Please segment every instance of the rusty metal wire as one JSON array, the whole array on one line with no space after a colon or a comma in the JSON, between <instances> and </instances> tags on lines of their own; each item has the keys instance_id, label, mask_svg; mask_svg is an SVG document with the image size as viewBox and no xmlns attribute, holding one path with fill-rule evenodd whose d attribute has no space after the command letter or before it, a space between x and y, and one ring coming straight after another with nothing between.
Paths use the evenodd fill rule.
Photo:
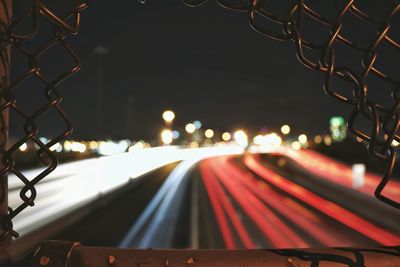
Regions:
<instances>
[{"instance_id":1,"label":"rusty metal wire","mask_svg":"<svg viewBox=\"0 0 400 267\"><path fill-rule=\"evenodd\" d=\"M28 67L23 73L11 81L1 81L0 86L2 102L0 108L2 112L14 112L24 120L24 135L14 143L0 150L3 165L0 171L0 177L4 177L11 172L16 175L24 185L20 192L21 204L16 207L8 207L8 215L3 215L0 219L2 230L0 241L9 236L17 237L19 235L13 229L12 219L29 206L33 206L36 195L35 185L55 169L57 165L57 158L49 148L71 134L72 128L70 121L60 105L62 98L56 87L63 81L80 70L80 60L66 41L68 36L77 34L79 30L81 11L88 5L82 0L72 0L72 9L62 14L56 14L43 0L32 0L30 9L20 17L11 19L11 14L7 14L6 20L0 20L0 41L1 63L8 72L10 65L9 57L5 51L9 49L21 54L26 58ZM35 144L37 156L46 167L42 172L35 177L26 177L15 165L14 156L19 147L28 141ZM29 78L33 78L41 82L42 91L35 89L35 91L45 94L46 102L33 112L28 114L16 99L15 92L18 87ZM40 60L51 48L56 46L61 47L74 62L73 66L68 66L54 78L47 77L42 70ZM37 120L50 110L56 111L60 120L65 124L65 129L45 143L40 140L38 134ZM40 46L32 49L26 43L35 39L42 29L43 24L50 24L52 29L51 38ZM21 28L30 29L23 33L19 33ZM6 0L1 0L0 5L7 5ZM53 64L63 64L58 61Z\"/></svg>"},{"instance_id":2,"label":"rusty metal wire","mask_svg":"<svg viewBox=\"0 0 400 267\"><path fill-rule=\"evenodd\" d=\"M399 74L391 75L386 72L385 67L376 63L385 55L378 50L384 46L388 47L398 53L400 52L400 39L393 30L397 25L393 21L400 16L400 4L398 0L379 1L379 5L384 6L387 11L385 15L379 18L370 14L373 10L361 7L364 1L346 0L336 0L335 4L339 7L330 18L314 8L315 1L298 0L288 1L280 1L280 6L285 6L285 12L279 13L274 11L276 1L253 0L215 0L218 4L227 9L247 12L249 23L254 30L270 38L281 41L292 41L295 46L297 58L307 68L323 73L324 77L323 90L338 101L347 104L352 110L348 117L348 128L354 135L367 143L369 151L374 157L386 164L385 172L375 191L376 198L400 210L400 204L384 195L383 191L391 179L397 160L397 151L392 142L400 142L400 97L399 93L400 85ZM374 33L368 36L370 41L364 43L354 40L343 32L351 26L347 20L349 17L362 23L364 28L372 29ZM385 104L379 103L371 97L371 79L378 79L389 88L387 95L392 100ZM350 64L339 63L337 49L341 46L350 49L352 54L361 54L360 70ZM319 42L313 41L304 36L311 30L305 26L305 20L312 21L313 26L325 27L327 35L318 37ZM208 0L181 0L189 6L198 6L208 2ZM359 126L359 120L365 120L371 122L368 131ZM386 88L375 88L381 94L385 94ZM337 87L337 80L349 85Z\"/></svg>"}]
</instances>

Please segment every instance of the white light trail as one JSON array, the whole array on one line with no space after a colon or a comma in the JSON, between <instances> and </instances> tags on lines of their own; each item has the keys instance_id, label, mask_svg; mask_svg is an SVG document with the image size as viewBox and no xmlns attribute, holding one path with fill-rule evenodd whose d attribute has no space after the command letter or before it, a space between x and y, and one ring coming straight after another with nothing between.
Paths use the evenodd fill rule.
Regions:
<instances>
[{"instance_id":1,"label":"white light trail","mask_svg":"<svg viewBox=\"0 0 400 267\"><path fill-rule=\"evenodd\" d=\"M238 154L243 152L243 149L239 147L211 147L205 148L183 149L172 146L165 147L157 147L135 151L112 156L103 157L62 164L52 173L36 186L37 192L37 196L34 207L27 208L14 218L14 229L21 234L21 236L41 227L50 222L55 220L80 207L128 183L129 181L163 166L175 162L195 158L228 154ZM15 175L9 175L9 188L10 192L9 197L10 206L14 208L21 203L19 196L19 190L23 185ZM36 176L45 169L42 168L23 172L30 180Z\"/></svg>"}]
</instances>

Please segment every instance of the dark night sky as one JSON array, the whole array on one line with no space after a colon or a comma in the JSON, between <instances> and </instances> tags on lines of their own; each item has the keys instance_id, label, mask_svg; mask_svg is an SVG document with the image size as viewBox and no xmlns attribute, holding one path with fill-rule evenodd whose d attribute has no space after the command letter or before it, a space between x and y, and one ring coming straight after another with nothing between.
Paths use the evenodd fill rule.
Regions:
<instances>
[{"instance_id":1,"label":"dark night sky","mask_svg":"<svg viewBox=\"0 0 400 267\"><path fill-rule=\"evenodd\" d=\"M190 8L175 0L151 1L143 5L136 1L114 0L110 1L93 1L90 7L83 12L80 36L70 38L70 42L82 59L82 69L80 73L61 85L60 90L64 97L63 106L70 117L75 127L74 138L95 138L97 59L93 51L95 46L100 44L109 47L109 52L104 58L105 78L104 103L107 107L104 111L104 136L118 138L150 138L156 136L162 124L161 114L164 109L173 109L177 114L176 125L181 126L196 119L201 120L205 126L223 130L231 130L241 127L278 129L283 123L289 123L296 132L316 133L328 130L328 120L332 115L347 115L350 109L322 92L322 75L304 68L296 59L294 45L269 39L253 31L248 24L246 13L228 11L218 6L212 1L201 7ZM45 123L55 128L56 120L49 116ZM45 129L49 134L53 134L51 129Z\"/></svg>"}]
</instances>

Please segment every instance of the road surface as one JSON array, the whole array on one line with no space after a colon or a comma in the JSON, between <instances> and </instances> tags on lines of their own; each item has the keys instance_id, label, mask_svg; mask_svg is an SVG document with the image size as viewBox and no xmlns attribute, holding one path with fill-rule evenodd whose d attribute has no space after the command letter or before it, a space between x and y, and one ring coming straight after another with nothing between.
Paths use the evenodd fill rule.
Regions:
<instances>
[{"instance_id":1,"label":"road surface","mask_svg":"<svg viewBox=\"0 0 400 267\"><path fill-rule=\"evenodd\" d=\"M205 159L201 161L184 161L176 167L177 176L174 172L166 179L171 182L168 189L160 190L152 203L135 223L120 244L121 247L159 248L176 247L207 248L290 248L356 246L391 246L400 244L400 228L397 223L400 219L400 212L383 204L373 197L368 187L355 190L333 179L331 174L324 176L322 172L311 171L295 160L283 154L261 156L256 153L237 156L228 155ZM179 242L173 237L179 233L182 238Z\"/></svg>"},{"instance_id":2,"label":"road surface","mask_svg":"<svg viewBox=\"0 0 400 267\"><path fill-rule=\"evenodd\" d=\"M165 148L147 154L141 158L126 154L114 157L108 157L65 165L38 187L38 208L27 211L15 224L23 234L25 244L29 244L31 236L38 235L43 238L43 229L49 229L50 224L61 225L77 214L82 215L68 223L68 227L55 227L53 233L47 232L45 239L55 238L80 241L86 245L93 245L147 248L290 248L355 246L362 247L400 245L400 211L379 202L372 196L373 186L378 182L379 176L367 174L365 186L353 190L351 184L350 167L311 151L294 151L286 149L267 154L245 153L237 148L214 148L195 150L184 150ZM399 189L398 183L394 183L386 193L396 195ZM144 163L152 165L145 170Z\"/></svg>"}]
</instances>

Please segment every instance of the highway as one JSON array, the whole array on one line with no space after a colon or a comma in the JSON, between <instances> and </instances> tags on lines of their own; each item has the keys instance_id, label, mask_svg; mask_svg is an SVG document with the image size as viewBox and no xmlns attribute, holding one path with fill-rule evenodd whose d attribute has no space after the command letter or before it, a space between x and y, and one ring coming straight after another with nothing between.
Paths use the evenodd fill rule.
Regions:
<instances>
[{"instance_id":1,"label":"highway","mask_svg":"<svg viewBox=\"0 0 400 267\"><path fill-rule=\"evenodd\" d=\"M289 157L295 161L309 172L320 177L341 185L348 188L353 188L352 175L352 169L347 165L310 150L299 150L299 151L282 147L280 153ZM364 186L356 189L359 191L372 196L377 186L381 179L382 178L378 175L370 173L366 173L364 180ZM396 201L400 201L400 182L392 179L388 182L388 186L384 189L383 194Z\"/></svg>"},{"instance_id":2,"label":"highway","mask_svg":"<svg viewBox=\"0 0 400 267\"><path fill-rule=\"evenodd\" d=\"M19 238L13 241L13 251L16 257L20 257L36 248L41 242L51 239L82 241L86 244L101 245L116 245L127 229L124 224L130 225L139 215L143 207L161 185L173 165L183 160L195 158L204 158L218 155L233 154L241 154L244 150L239 147L180 148L173 146L163 146L110 156L106 156L61 164L48 176L35 186L37 196L32 207L27 208L14 218L13 222L15 230L20 234ZM10 174L9 181L9 205L14 208L21 203L19 193L24 184L16 177ZM22 171L28 179L32 179L41 173L44 169ZM112 215L116 211L124 211L124 206L128 211ZM103 231L102 235L98 235L97 231ZM133 208L130 201L136 202ZM108 209L107 213L102 209ZM123 232L119 236L118 232Z\"/></svg>"},{"instance_id":3,"label":"highway","mask_svg":"<svg viewBox=\"0 0 400 267\"><path fill-rule=\"evenodd\" d=\"M217 148L182 149L171 146L165 146L142 150L137 153L125 153L113 156L108 156L62 164L52 173L35 186L37 193L37 197L35 201L35 205L31 208L26 209L15 218L14 223L14 229L22 236L37 229L102 196L108 194L134 180L150 172L168 164L191 158L199 157L197 158L219 155L241 153L242 149L237 147ZM19 191L24 184L16 177L10 174L9 181L9 200L10 206L14 207L21 202ZM44 169L36 169L23 172L28 179L32 179L38 175Z\"/></svg>"},{"instance_id":4,"label":"highway","mask_svg":"<svg viewBox=\"0 0 400 267\"><path fill-rule=\"evenodd\" d=\"M400 211L383 204L373 197L373 187L378 182L379 176L367 173L364 186L352 189L350 167L314 152L306 150L296 151L284 147L269 154L249 153L238 147L221 147L193 149L182 149L174 147L161 147L135 154L126 153L121 155L87 160L61 165L53 175L38 185L38 198L35 206L16 218L15 227L22 235L27 245L36 232L35 244L42 239L54 238L80 241L87 245L98 245L143 248L294 248L360 246L365 247L400 245ZM18 182L11 178L11 202L18 201ZM65 224L45 236L41 230L52 224ZM398 196L399 184L395 181L386 193ZM72 218L74 213L81 216L67 224L66 218Z\"/></svg>"},{"instance_id":5,"label":"highway","mask_svg":"<svg viewBox=\"0 0 400 267\"><path fill-rule=\"evenodd\" d=\"M175 170L179 173L179 179L172 173L168 179L174 178L179 180L175 187L164 193L164 201L159 194L153 200L160 200L161 205L150 205L120 243L120 247L160 248L177 247L171 236L180 232L184 240L178 247L205 248L226 248L230 249L249 248L292 248L354 246L391 246L400 244L399 211L382 204L371 195L368 182L365 188L354 190L347 185L347 177L332 179L330 172L325 176L322 171L311 171L294 159L282 153L274 153L269 155L250 154L221 156L205 159L199 162L193 161L182 161ZM185 222L178 222L179 212L187 216L181 216ZM316 153L310 153L308 157L321 156ZM375 176L368 174L367 179ZM282 159L286 163L282 167ZM329 163L335 162L330 159Z\"/></svg>"}]
</instances>

